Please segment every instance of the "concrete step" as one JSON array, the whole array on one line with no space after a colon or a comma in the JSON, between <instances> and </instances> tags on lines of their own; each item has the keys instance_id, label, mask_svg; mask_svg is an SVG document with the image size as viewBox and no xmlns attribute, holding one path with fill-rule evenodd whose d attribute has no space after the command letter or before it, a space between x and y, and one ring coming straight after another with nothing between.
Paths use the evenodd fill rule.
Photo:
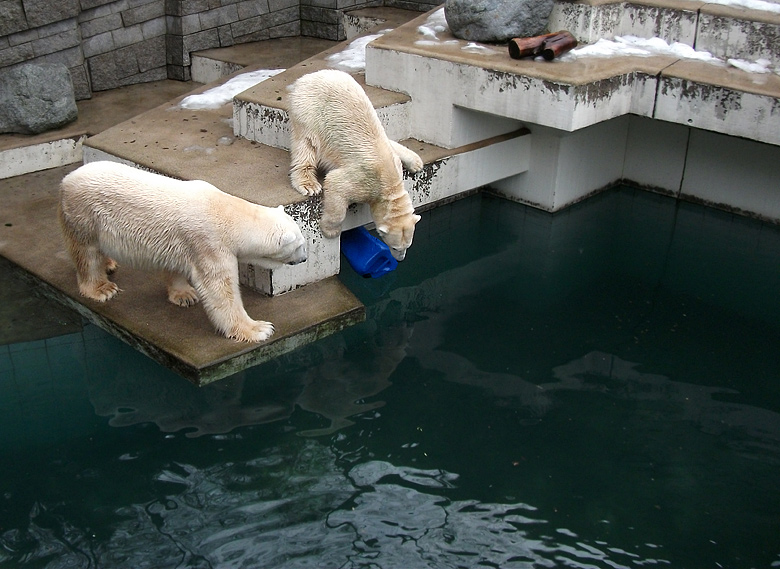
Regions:
<instances>
[{"instance_id":1,"label":"concrete step","mask_svg":"<svg viewBox=\"0 0 780 569\"><path fill-rule=\"evenodd\" d=\"M343 52L355 39L338 44L237 95L233 103L234 134L239 137L279 148L289 149L289 129L287 111L287 87L303 75L320 70L339 67L328 60L332 56ZM410 97L400 92L378 88L366 85L362 69L351 74L364 89L372 102L389 137L394 140L409 138L409 115Z\"/></svg>"},{"instance_id":2,"label":"concrete step","mask_svg":"<svg viewBox=\"0 0 780 569\"><path fill-rule=\"evenodd\" d=\"M413 101L410 110L410 136L446 147L456 147L529 123L571 132L628 114L650 117L725 134L780 145L780 76L747 72L736 68L667 55L643 56L583 57L568 61L512 60L501 46L477 45L457 39L447 30L439 33L436 41L420 42L419 26L425 26L435 14L434 10L380 37L368 46L366 54L366 84L409 94Z\"/></svg>"},{"instance_id":3,"label":"concrete step","mask_svg":"<svg viewBox=\"0 0 780 569\"><path fill-rule=\"evenodd\" d=\"M707 51L722 59L734 58L755 61L759 59L768 59L776 66L780 65L780 12L716 4L692 0L646 0L629 2L618 0L557 0L554 5L549 24L550 29L568 29L581 42L592 43L601 38L611 39L616 36L633 35L646 38L659 37L669 43L678 42L691 46L700 51Z\"/></svg>"}]
</instances>

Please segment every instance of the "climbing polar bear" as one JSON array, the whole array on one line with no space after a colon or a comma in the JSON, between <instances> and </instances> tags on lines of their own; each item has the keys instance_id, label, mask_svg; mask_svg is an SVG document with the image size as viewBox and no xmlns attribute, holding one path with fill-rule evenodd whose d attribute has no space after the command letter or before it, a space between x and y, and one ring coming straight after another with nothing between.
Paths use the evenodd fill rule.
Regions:
<instances>
[{"instance_id":1,"label":"climbing polar bear","mask_svg":"<svg viewBox=\"0 0 780 569\"><path fill-rule=\"evenodd\" d=\"M302 76L290 88L288 109L291 127L291 182L294 188L304 195L314 195L323 191L323 211L319 226L324 236L330 238L338 236L350 203L367 203L379 234L397 260L402 260L412 243L415 225L420 220L403 185L402 163L410 172L418 172L424 164L416 153L389 139L370 101L362 88L349 74L336 70L322 70ZM318 179L318 167L326 173L322 185Z\"/></svg>"},{"instance_id":2,"label":"climbing polar bear","mask_svg":"<svg viewBox=\"0 0 780 569\"><path fill-rule=\"evenodd\" d=\"M109 300L121 289L106 276L116 269L118 260L140 269L159 270L166 274L168 283L168 300L180 306L189 306L201 300L209 319L221 334L240 341L261 342L275 332L272 323L250 319L240 297L238 260L269 268L306 261L306 244L298 225L282 208L270 208L254 204L225 193L205 181L181 181L113 162L103 161L86 164L66 176L61 183L59 216L67 247L75 263L79 290L83 296L101 302Z\"/></svg>"}]
</instances>

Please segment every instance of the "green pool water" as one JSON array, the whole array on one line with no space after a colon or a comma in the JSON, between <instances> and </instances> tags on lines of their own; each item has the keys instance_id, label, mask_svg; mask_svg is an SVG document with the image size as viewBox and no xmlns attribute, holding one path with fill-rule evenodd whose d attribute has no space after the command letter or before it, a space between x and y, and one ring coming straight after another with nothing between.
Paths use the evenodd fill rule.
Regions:
<instances>
[{"instance_id":1,"label":"green pool water","mask_svg":"<svg viewBox=\"0 0 780 569\"><path fill-rule=\"evenodd\" d=\"M345 266L341 277L367 305L367 321L280 359L199 389L94 327L44 340L0 345L0 567L84 568L504 568L571 567L780 568L780 228L622 187L553 216L489 196L475 196L424 214L408 256L395 272L378 280L362 279Z\"/></svg>"}]
</instances>

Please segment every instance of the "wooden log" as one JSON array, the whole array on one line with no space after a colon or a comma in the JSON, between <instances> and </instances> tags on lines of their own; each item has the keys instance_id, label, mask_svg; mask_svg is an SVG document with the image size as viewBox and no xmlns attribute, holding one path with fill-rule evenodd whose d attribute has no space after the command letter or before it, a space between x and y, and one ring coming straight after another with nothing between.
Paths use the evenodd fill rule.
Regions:
<instances>
[{"instance_id":1,"label":"wooden log","mask_svg":"<svg viewBox=\"0 0 780 569\"><path fill-rule=\"evenodd\" d=\"M568 31L557 36L550 38L543 43L541 54L544 59L549 61L566 53L574 48L578 45L578 41Z\"/></svg>"},{"instance_id":2,"label":"wooden log","mask_svg":"<svg viewBox=\"0 0 780 569\"><path fill-rule=\"evenodd\" d=\"M525 57L538 55L546 38L547 39L556 36L559 32L552 33L536 36L524 38L515 38L510 40L508 46L510 58L519 59Z\"/></svg>"}]
</instances>

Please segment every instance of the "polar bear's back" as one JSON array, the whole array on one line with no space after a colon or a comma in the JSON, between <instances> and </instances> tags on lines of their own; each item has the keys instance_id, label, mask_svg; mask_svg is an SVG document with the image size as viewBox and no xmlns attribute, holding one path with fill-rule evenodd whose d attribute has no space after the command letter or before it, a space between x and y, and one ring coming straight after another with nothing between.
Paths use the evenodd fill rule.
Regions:
<instances>
[{"instance_id":1,"label":"polar bear's back","mask_svg":"<svg viewBox=\"0 0 780 569\"><path fill-rule=\"evenodd\" d=\"M338 147L342 143L371 145L385 136L384 130L368 97L362 88L352 76L342 71L329 69L315 72L302 76L290 88L290 119L322 137L331 137L330 143Z\"/></svg>"},{"instance_id":2,"label":"polar bear's back","mask_svg":"<svg viewBox=\"0 0 780 569\"><path fill-rule=\"evenodd\" d=\"M193 242L208 242L213 229L204 225L206 209L211 208L213 196L222 192L205 182L176 180L114 162L95 162L84 165L65 177L61 184L61 216L66 230L84 242L97 241L106 254L139 267L159 267L175 269L193 253L189 249Z\"/></svg>"}]
</instances>

